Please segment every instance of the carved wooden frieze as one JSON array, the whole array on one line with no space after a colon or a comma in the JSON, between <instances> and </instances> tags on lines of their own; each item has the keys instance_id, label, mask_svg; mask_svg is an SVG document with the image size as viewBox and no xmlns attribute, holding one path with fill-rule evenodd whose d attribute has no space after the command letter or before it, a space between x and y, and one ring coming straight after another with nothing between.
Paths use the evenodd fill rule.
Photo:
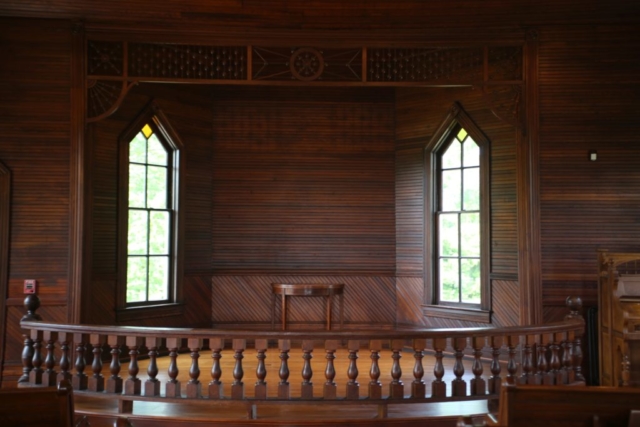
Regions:
<instances>
[{"instance_id":1,"label":"carved wooden frieze","mask_svg":"<svg viewBox=\"0 0 640 427\"><path fill-rule=\"evenodd\" d=\"M488 105L498 117L519 126L524 81L523 76L523 45L500 46L391 48L387 47L323 48L316 46L272 47L252 46L216 46L88 40L86 60L87 121L100 120L114 112L130 88L140 81L254 84L263 83L282 84L286 81L295 84L372 85L402 86L406 85L437 86L455 85L481 87Z\"/></svg>"}]
</instances>

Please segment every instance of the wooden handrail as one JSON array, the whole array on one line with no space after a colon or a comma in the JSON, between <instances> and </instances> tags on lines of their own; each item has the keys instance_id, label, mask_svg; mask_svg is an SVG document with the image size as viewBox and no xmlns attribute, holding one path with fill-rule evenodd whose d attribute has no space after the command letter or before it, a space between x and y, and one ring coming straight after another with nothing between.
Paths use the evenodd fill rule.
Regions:
<instances>
[{"instance_id":1,"label":"wooden handrail","mask_svg":"<svg viewBox=\"0 0 640 427\"><path fill-rule=\"evenodd\" d=\"M558 385L584 383L581 371L582 356L581 339L586 325L579 314L580 300L567 298L571 311L564 321L542 325L493 328L419 329L368 331L280 331L234 330L62 324L33 320L34 309L21 322L21 327L26 330L23 357L23 375L19 381L31 385L51 386L63 380L70 380L76 392L99 398L117 398L121 412L131 413L134 401L165 401L214 402L245 401L250 407L249 416L255 419L259 402L367 403L378 405L380 417L386 416L386 404L498 398L502 383ZM278 345L268 353L277 352L279 370L268 377L279 377L277 395L268 396L264 380L267 374L265 360L270 341ZM300 345L304 361L302 371L294 375L302 384L299 396L291 396L289 356L292 345ZM230 396L224 396L220 361L221 353L225 349L233 353L234 365ZM400 359L407 350L412 351L415 360L410 395L405 395ZM180 385L176 361L182 342L186 343L190 356L189 381ZM316 380L316 397L322 389L322 398L314 397L313 373L310 362L314 349L326 354L326 370L317 374L323 381ZM388 384L381 384L378 362L383 348L388 348L392 358L391 379ZM212 364L208 385L202 382L198 359L205 344L211 351ZM160 348L168 350L170 362L163 385L158 378L157 356ZM244 371L248 368L256 372L254 397L245 397ZM455 377L447 388L443 360L447 351L453 353L455 360L451 372ZM348 368L346 372L336 372L333 362L339 349L348 353ZM423 357L433 354L434 366L431 384L425 383ZM139 375L138 359L141 349L146 349L150 364L145 375ZM256 360L243 362L245 349L256 350ZM109 365L103 366L102 350L108 347L112 356ZM474 362L471 371L466 373L462 360L470 356ZM361 380L367 388L367 398L360 398ZM345 387L344 397L338 397L337 382ZM482 357L486 348L491 358L490 364ZM372 361L358 361L360 351ZM502 362L506 362L507 376L502 371ZM128 356L127 365L121 364L121 358ZM55 353L62 354L58 361L54 358Z\"/></svg>"}]
</instances>

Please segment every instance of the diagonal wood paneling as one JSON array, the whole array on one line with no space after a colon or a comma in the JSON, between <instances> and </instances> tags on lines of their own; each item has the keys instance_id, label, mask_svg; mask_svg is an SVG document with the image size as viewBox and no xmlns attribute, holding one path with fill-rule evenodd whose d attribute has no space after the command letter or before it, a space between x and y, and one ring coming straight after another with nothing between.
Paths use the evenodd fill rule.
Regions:
<instances>
[{"instance_id":1,"label":"diagonal wood paneling","mask_svg":"<svg viewBox=\"0 0 640 427\"><path fill-rule=\"evenodd\" d=\"M216 276L212 280L212 321L215 326L223 326L227 324L270 324L272 301L271 283L344 283L344 322L346 327L361 327L365 326L390 327L394 325L396 308L395 279L391 277L325 276L278 275L268 276ZM322 327L325 317L325 299L321 297L295 297L289 299L288 322L292 325L315 325ZM338 305L336 300L332 315L333 319L338 319ZM280 312L278 311L275 318L280 319Z\"/></svg>"}]
</instances>

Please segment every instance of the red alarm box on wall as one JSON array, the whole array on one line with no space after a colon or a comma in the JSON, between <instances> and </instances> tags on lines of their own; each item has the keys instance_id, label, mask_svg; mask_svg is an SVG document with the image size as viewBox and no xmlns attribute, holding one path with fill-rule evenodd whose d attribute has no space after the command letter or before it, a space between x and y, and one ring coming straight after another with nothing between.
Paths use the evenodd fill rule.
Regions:
<instances>
[{"instance_id":1,"label":"red alarm box on wall","mask_svg":"<svg viewBox=\"0 0 640 427\"><path fill-rule=\"evenodd\" d=\"M30 279L32 280L25 280L24 283L24 294L35 294L36 292L36 280Z\"/></svg>"}]
</instances>

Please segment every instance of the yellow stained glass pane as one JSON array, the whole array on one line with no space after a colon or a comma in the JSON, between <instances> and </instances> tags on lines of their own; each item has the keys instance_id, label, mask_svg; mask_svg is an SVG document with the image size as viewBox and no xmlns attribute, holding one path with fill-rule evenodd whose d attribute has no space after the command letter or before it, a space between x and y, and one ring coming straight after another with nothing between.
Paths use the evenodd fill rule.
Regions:
<instances>
[{"instance_id":1,"label":"yellow stained glass pane","mask_svg":"<svg viewBox=\"0 0 640 427\"><path fill-rule=\"evenodd\" d=\"M153 131L151 127L147 124L143 127L142 131L147 139L153 134Z\"/></svg>"},{"instance_id":2,"label":"yellow stained glass pane","mask_svg":"<svg viewBox=\"0 0 640 427\"><path fill-rule=\"evenodd\" d=\"M464 140L468 134L466 130L463 128L462 127L457 135L457 139L460 141L464 141Z\"/></svg>"}]
</instances>

